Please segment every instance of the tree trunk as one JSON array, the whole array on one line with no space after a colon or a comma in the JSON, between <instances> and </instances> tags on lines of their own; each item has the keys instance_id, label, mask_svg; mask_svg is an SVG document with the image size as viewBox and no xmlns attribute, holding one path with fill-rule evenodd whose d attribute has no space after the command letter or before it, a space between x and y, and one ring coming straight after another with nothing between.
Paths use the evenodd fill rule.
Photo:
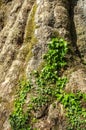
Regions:
<instances>
[{"instance_id":1,"label":"tree trunk","mask_svg":"<svg viewBox=\"0 0 86 130\"><path fill-rule=\"evenodd\" d=\"M42 57L47 51L47 45L51 38L54 37L61 37L67 40L69 48L69 53L67 57L68 61L68 66L66 70L64 72L64 76L65 74L69 77L69 82L66 87L66 89L69 93L69 91L75 92L73 91L81 90L82 92L86 92L86 36L86 0L0 0L0 130L11 130L11 127L9 123L9 116L10 114L13 110L13 104L15 97L16 90L18 89L18 83L20 79L24 76L28 78L30 75L31 71L35 70L39 70L42 65L43 61ZM42 117L38 123L33 126L41 129L39 130L46 130L50 129L55 130L59 129L60 130L65 130L65 123L63 119L59 119L59 125L58 123L53 125L52 120L51 122L50 117L56 118L55 112L54 114L53 112L51 104L49 107L49 113L44 116L44 121ZM61 110L60 112L64 111L63 110L62 106L60 104L57 108ZM54 111L58 113L56 110Z\"/></svg>"}]
</instances>

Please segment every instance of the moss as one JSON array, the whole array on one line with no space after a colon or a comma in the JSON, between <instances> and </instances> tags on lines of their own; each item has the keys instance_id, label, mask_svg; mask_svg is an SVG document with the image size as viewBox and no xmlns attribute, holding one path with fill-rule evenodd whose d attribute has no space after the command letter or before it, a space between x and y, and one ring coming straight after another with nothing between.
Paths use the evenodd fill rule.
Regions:
<instances>
[{"instance_id":1,"label":"moss","mask_svg":"<svg viewBox=\"0 0 86 130\"><path fill-rule=\"evenodd\" d=\"M34 33L35 25L34 19L35 20L34 16L35 17L36 8L37 8L36 4L34 4L33 8L30 14L28 19L26 28L25 41L24 40L25 43L30 42L31 42L31 41L34 36L33 37Z\"/></svg>"},{"instance_id":2,"label":"moss","mask_svg":"<svg viewBox=\"0 0 86 130\"><path fill-rule=\"evenodd\" d=\"M26 59L25 57L26 61L31 60L29 59L33 56L32 51L33 46L37 43L37 39L34 35L35 27L36 29L35 20L35 14L37 7L37 6L35 3L30 14L29 15L27 23L25 35L24 44L26 44L26 45L23 50L23 51L26 55Z\"/></svg>"},{"instance_id":3,"label":"moss","mask_svg":"<svg viewBox=\"0 0 86 130\"><path fill-rule=\"evenodd\" d=\"M33 37L29 45L29 50L27 51L29 51L26 57L26 61L29 61L32 56L33 56L32 49L35 44L36 46L37 40L35 37Z\"/></svg>"}]
</instances>

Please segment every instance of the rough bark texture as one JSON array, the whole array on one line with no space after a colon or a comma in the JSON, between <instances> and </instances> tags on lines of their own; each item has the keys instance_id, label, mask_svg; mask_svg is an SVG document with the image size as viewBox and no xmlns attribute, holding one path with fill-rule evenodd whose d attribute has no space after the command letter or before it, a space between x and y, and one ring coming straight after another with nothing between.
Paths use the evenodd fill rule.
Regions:
<instances>
[{"instance_id":1,"label":"rough bark texture","mask_svg":"<svg viewBox=\"0 0 86 130\"><path fill-rule=\"evenodd\" d=\"M0 130L11 130L10 125L8 119L11 112L13 108L13 102L17 86L18 81L22 75L27 75L25 76L29 77L29 73L34 69L38 69L42 62L42 56L47 50L47 44L51 37L56 36L56 37L60 36L65 38L69 43L70 49L71 47L71 52L69 56L69 66L65 73L66 74L70 77L69 82L66 88L68 92L69 91L74 91L77 89L86 92L86 70L85 65L81 64L83 63L86 64L86 0L0 0ZM49 109L48 113L45 117L41 118L37 124L35 124L35 127L40 128L40 130L51 130L49 129L55 130L59 129L60 130L65 130L65 124L64 119L62 116L64 112L62 106L57 104L57 109L53 111L52 105L52 103L49 107ZM61 113L61 116L59 116L59 113ZM73 60L70 59L73 58ZM58 120L57 122L55 121Z\"/></svg>"}]
</instances>

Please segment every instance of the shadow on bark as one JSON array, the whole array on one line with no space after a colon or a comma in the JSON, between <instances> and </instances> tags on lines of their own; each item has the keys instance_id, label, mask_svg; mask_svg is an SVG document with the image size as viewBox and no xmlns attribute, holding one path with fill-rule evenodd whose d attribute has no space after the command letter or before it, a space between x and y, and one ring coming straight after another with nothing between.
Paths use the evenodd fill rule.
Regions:
<instances>
[{"instance_id":1,"label":"shadow on bark","mask_svg":"<svg viewBox=\"0 0 86 130\"><path fill-rule=\"evenodd\" d=\"M81 54L78 48L77 43L77 34L75 25L74 20L74 9L77 4L78 0L70 0L70 11L69 9L70 21L71 24L70 29L71 37L72 45L74 49L74 53L81 59Z\"/></svg>"}]
</instances>

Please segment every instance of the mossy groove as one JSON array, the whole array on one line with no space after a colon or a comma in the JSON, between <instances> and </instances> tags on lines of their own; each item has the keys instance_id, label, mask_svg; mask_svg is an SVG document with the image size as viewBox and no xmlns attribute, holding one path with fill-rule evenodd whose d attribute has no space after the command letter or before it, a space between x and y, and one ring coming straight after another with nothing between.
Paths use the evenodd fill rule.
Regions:
<instances>
[{"instance_id":1,"label":"mossy groove","mask_svg":"<svg viewBox=\"0 0 86 130\"><path fill-rule=\"evenodd\" d=\"M37 7L36 3L34 3L34 4L29 15L28 14L27 24L25 29L24 44L24 45L21 51L21 54L23 54L23 58L24 58L27 63L33 55L32 52L32 50L33 46L37 43L37 39L34 34L36 26L35 23L35 15Z\"/></svg>"}]
</instances>

